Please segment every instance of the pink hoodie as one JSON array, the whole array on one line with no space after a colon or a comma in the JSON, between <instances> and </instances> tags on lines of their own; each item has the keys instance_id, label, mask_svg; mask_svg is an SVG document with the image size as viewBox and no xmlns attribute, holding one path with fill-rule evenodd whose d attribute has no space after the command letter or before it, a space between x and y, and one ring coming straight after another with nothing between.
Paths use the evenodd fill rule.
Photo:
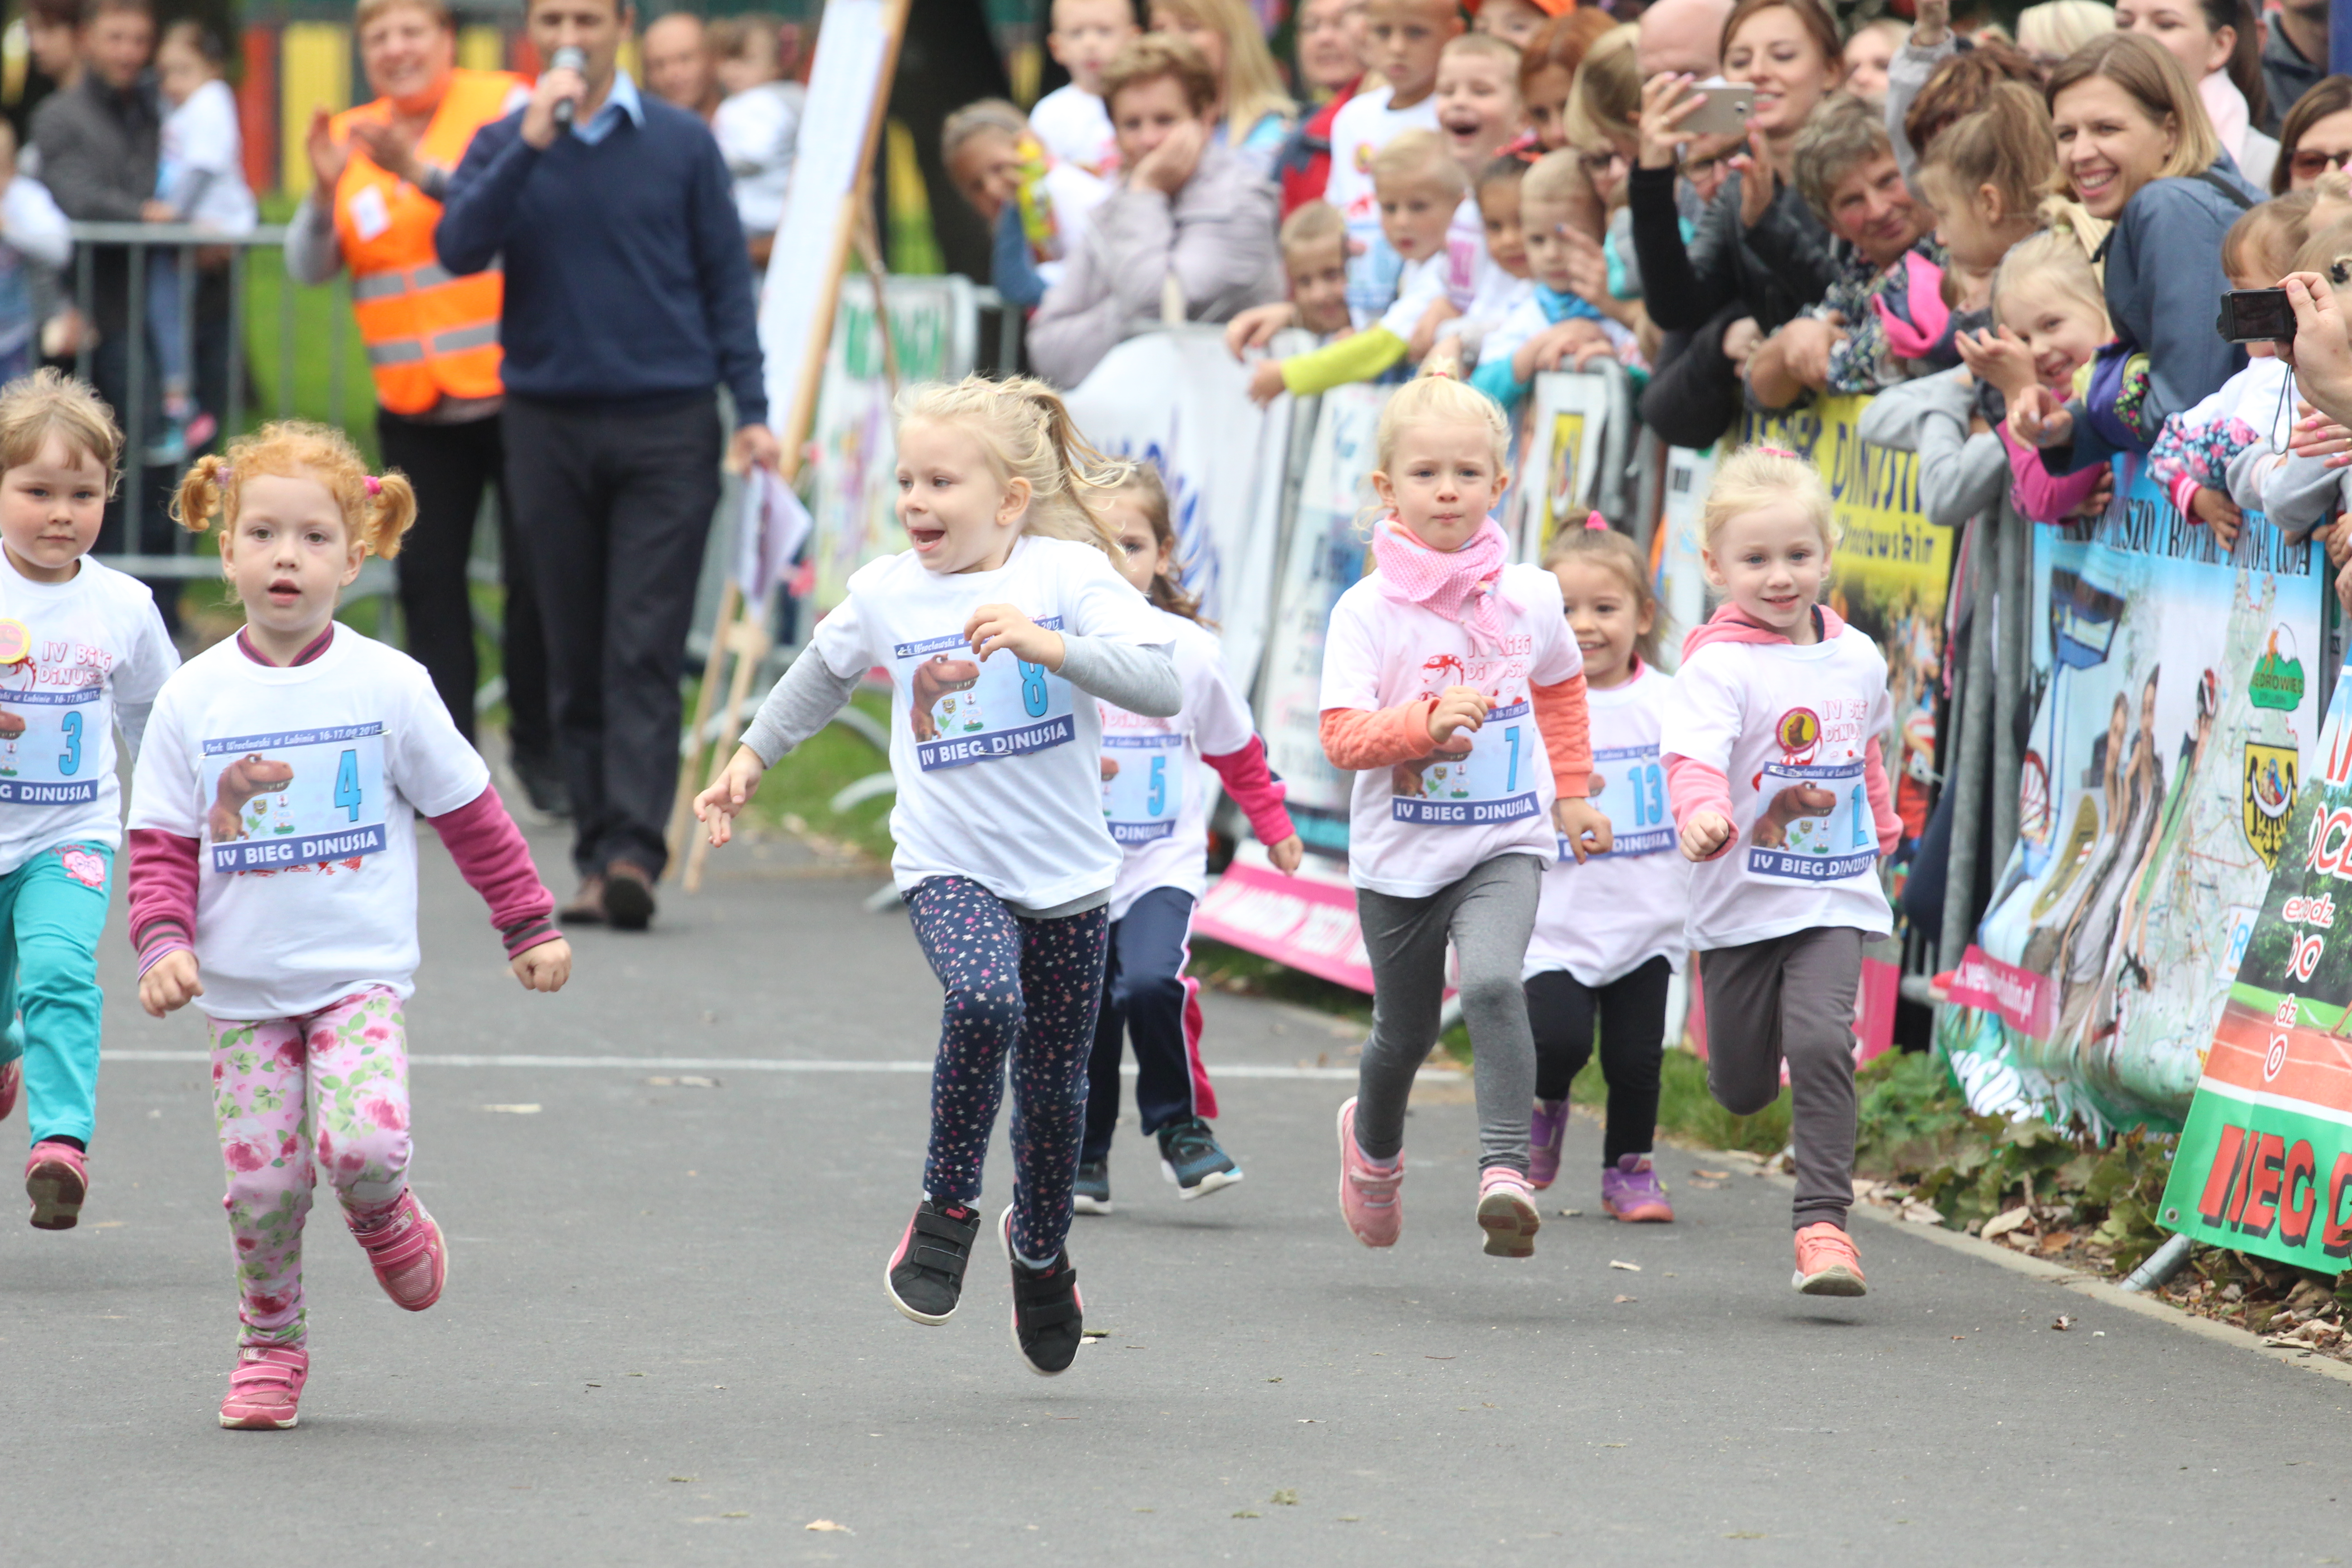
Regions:
<instances>
[{"instance_id":1,"label":"pink hoodie","mask_svg":"<svg viewBox=\"0 0 2352 1568\"><path fill-rule=\"evenodd\" d=\"M1673 813L1678 828L1684 827L1699 810L1715 810L1732 820L1733 811L1727 780L1720 770L1671 752L1664 757ZM1727 605L1686 636L1683 648L1684 660L1712 642L1790 645L1790 638L1752 620L1734 605ZM1882 857L1892 853L1900 842L1903 824L1892 806L1892 794L1877 737L1871 738L1865 755L1864 781ZM1824 640L1845 634L1846 623L1828 605L1815 605ZM1718 848L1712 860L1731 849L1737 836Z\"/></svg>"}]
</instances>

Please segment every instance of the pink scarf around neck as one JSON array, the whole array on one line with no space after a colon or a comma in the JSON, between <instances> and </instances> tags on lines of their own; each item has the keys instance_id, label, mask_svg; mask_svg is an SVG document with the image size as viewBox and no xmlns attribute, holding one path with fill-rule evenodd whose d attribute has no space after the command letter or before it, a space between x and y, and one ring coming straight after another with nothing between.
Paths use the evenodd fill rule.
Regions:
<instances>
[{"instance_id":1,"label":"pink scarf around neck","mask_svg":"<svg viewBox=\"0 0 2352 1568\"><path fill-rule=\"evenodd\" d=\"M1508 551L1503 530L1490 518L1457 550L1449 553L1430 549L1391 513L1375 524L1372 547L1382 592L1392 600L1414 604L1465 627L1475 652L1501 652L1505 634L1498 580Z\"/></svg>"}]
</instances>

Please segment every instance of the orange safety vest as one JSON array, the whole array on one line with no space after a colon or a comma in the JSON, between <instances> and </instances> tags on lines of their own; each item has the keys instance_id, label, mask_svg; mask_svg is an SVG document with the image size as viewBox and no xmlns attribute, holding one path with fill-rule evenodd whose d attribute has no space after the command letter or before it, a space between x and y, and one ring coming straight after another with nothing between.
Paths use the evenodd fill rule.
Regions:
<instances>
[{"instance_id":1,"label":"orange safety vest","mask_svg":"<svg viewBox=\"0 0 2352 1568\"><path fill-rule=\"evenodd\" d=\"M444 208L418 189L382 170L355 145L333 194L333 220L343 259L352 270L354 317L366 346L381 406L399 415L421 414L445 397L484 398L501 394L499 334L503 276L497 269L459 277L442 268L434 248L434 232ZM513 90L529 83L510 73L457 69L416 150L421 160L454 171L479 127L499 118ZM334 116L330 124L335 140L348 143L350 125L361 120L388 121L389 102L379 100Z\"/></svg>"}]
</instances>

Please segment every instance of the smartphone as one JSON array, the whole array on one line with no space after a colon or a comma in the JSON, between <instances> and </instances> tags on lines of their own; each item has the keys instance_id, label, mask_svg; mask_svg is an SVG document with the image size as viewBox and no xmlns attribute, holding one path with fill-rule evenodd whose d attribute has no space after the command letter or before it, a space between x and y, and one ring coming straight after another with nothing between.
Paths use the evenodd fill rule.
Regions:
<instances>
[{"instance_id":1,"label":"smartphone","mask_svg":"<svg viewBox=\"0 0 2352 1568\"><path fill-rule=\"evenodd\" d=\"M1682 131L1708 135L1745 136L1753 105L1754 87L1745 84L1734 84L1718 78L1696 83L1691 90L1704 96L1705 101L1679 124Z\"/></svg>"},{"instance_id":2,"label":"smartphone","mask_svg":"<svg viewBox=\"0 0 2352 1568\"><path fill-rule=\"evenodd\" d=\"M2296 321L2285 290L2273 287L2270 289L2229 290L2221 296L2217 328L2221 337L2232 342L2290 342L2295 337Z\"/></svg>"}]
</instances>

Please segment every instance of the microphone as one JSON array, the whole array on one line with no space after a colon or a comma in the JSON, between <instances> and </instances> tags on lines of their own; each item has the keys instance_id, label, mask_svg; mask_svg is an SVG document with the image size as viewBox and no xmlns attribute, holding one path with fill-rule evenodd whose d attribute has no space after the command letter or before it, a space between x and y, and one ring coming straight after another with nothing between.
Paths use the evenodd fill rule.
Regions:
<instances>
[{"instance_id":1,"label":"microphone","mask_svg":"<svg viewBox=\"0 0 2352 1568\"><path fill-rule=\"evenodd\" d=\"M586 61L583 50L574 47L564 47L554 51L550 61L550 69L567 69L576 72L583 72ZM558 101L553 107L553 117L558 128L568 130L572 126L577 112L577 99L567 98Z\"/></svg>"}]
</instances>

